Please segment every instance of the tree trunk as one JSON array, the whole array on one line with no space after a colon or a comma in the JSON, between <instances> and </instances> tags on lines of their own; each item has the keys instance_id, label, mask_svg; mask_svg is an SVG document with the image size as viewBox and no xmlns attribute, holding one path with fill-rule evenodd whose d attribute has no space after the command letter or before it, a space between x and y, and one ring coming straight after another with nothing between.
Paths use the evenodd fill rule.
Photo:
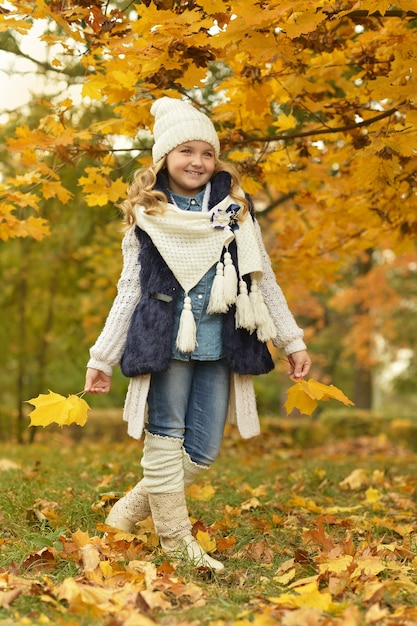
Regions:
<instances>
[{"instance_id":1,"label":"tree trunk","mask_svg":"<svg viewBox=\"0 0 417 626\"><path fill-rule=\"evenodd\" d=\"M38 374L37 378L38 382L38 393L45 393L45 373L46 369L49 344L49 338L51 334L53 324L55 296L57 291L57 276L56 271L52 268L53 273L50 278L48 294L48 300L46 316L43 330L43 334L40 341L37 363L38 369ZM30 431L30 442L33 443L38 427L32 427Z\"/></svg>"},{"instance_id":2,"label":"tree trunk","mask_svg":"<svg viewBox=\"0 0 417 626\"><path fill-rule=\"evenodd\" d=\"M354 403L357 408L371 410L373 405L373 396L372 373L370 366L356 359L354 370ZM357 259L356 267L358 276L364 276L369 273L373 265L373 249L368 249L361 258ZM363 301L356 305L355 315L370 315L370 308L368 304ZM372 342L371 331L370 329L368 340L369 351L371 350Z\"/></svg>"},{"instance_id":3,"label":"tree trunk","mask_svg":"<svg viewBox=\"0 0 417 626\"><path fill-rule=\"evenodd\" d=\"M17 389L17 430L16 434L18 443L23 443L24 421L25 416L23 409L23 405L25 401L24 393L26 373L27 345L26 322L27 281L27 266L28 262L27 247L23 240L21 243L21 257L22 261L18 291L18 361L16 387Z\"/></svg>"},{"instance_id":4,"label":"tree trunk","mask_svg":"<svg viewBox=\"0 0 417 626\"><path fill-rule=\"evenodd\" d=\"M354 371L354 397L355 407L359 409L371 409L373 404L373 396L372 375L369 368L364 368L357 364L356 365Z\"/></svg>"}]
</instances>

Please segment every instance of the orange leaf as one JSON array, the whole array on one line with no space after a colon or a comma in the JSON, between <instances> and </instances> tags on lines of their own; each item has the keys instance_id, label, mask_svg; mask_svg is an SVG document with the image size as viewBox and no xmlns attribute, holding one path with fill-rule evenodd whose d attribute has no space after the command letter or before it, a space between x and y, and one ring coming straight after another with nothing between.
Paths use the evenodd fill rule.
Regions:
<instances>
[{"instance_id":1,"label":"orange leaf","mask_svg":"<svg viewBox=\"0 0 417 626\"><path fill-rule=\"evenodd\" d=\"M311 415L314 410L317 406L319 400L326 401L330 399L335 399L347 405L353 405L354 403L339 389L333 385L326 385L313 379L307 380L299 380L293 386L288 389L287 393L288 399L284 405L288 415L296 407L302 414Z\"/></svg>"}]
</instances>

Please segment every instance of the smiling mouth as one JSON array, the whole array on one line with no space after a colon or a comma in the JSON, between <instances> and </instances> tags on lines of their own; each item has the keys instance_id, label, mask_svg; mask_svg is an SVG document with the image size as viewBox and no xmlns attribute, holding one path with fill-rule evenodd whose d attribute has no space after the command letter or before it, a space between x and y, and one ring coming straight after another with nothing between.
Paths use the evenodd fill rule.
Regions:
<instances>
[{"instance_id":1,"label":"smiling mouth","mask_svg":"<svg viewBox=\"0 0 417 626\"><path fill-rule=\"evenodd\" d=\"M204 173L203 172L191 170L186 170L186 173L190 175L196 176L200 176Z\"/></svg>"}]
</instances>

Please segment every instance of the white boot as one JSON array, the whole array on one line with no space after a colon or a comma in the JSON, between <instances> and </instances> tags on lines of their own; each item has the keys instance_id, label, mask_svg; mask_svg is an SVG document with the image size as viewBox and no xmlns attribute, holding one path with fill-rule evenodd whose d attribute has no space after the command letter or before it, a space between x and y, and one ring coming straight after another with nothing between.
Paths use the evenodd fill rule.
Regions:
<instances>
[{"instance_id":1,"label":"white boot","mask_svg":"<svg viewBox=\"0 0 417 626\"><path fill-rule=\"evenodd\" d=\"M149 497L149 502L156 531L160 538L161 546L168 556L179 558L199 566L219 570L224 568L223 564L208 556L191 534L192 525L189 519L184 490L184 460L182 439L156 436L148 433L145 442L142 464L144 471L143 483ZM199 466L192 463L189 457L185 461L189 469L190 476Z\"/></svg>"},{"instance_id":2,"label":"white boot","mask_svg":"<svg viewBox=\"0 0 417 626\"><path fill-rule=\"evenodd\" d=\"M136 522L145 520L151 513L148 495L141 480L135 487L113 505L105 521L105 524L126 532L131 532L135 526Z\"/></svg>"},{"instance_id":3,"label":"white boot","mask_svg":"<svg viewBox=\"0 0 417 626\"><path fill-rule=\"evenodd\" d=\"M218 571L224 569L224 565L206 553L191 533L191 523L189 519L187 507L184 492L177 493L157 494L149 494L149 499L156 531L160 538L161 546L167 556L189 562L198 567L206 567Z\"/></svg>"},{"instance_id":4,"label":"white boot","mask_svg":"<svg viewBox=\"0 0 417 626\"><path fill-rule=\"evenodd\" d=\"M149 503L148 494L141 479L133 489L115 503L109 513L105 521L105 524L126 532L131 532L136 523L144 520L151 515L151 511ZM209 469L209 466L200 465L192 461L187 452L182 447L182 453L184 477L184 483L185 489L193 483L196 477L204 471ZM156 436L146 432L145 440Z\"/></svg>"}]
</instances>

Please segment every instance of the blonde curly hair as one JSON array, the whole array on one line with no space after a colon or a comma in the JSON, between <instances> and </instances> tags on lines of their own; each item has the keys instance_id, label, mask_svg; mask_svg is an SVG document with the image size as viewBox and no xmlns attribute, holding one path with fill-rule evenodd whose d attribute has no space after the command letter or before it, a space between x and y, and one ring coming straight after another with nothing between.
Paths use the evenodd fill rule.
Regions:
<instances>
[{"instance_id":1,"label":"blonde curly hair","mask_svg":"<svg viewBox=\"0 0 417 626\"><path fill-rule=\"evenodd\" d=\"M168 203L166 195L161 191L154 189L157 179L158 173L163 170L166 165L166 156L156 164L151 165L145 168L139 169L134 173L133 181L128 189L127 198L120 206L122 212L125 225L130 226L135 223L134 206L139 205L146 207L146 212L152 214L158 214L163 213ZM241 208L239 212L239 219L243 219L249 210L249 201L239 193L240 187L241 177L237 169L232 165L216 158L215 164L214 175L222 171L229 173L231 177L231 184L229 194L231 197Z\"/></svg>"}]
</instances>

